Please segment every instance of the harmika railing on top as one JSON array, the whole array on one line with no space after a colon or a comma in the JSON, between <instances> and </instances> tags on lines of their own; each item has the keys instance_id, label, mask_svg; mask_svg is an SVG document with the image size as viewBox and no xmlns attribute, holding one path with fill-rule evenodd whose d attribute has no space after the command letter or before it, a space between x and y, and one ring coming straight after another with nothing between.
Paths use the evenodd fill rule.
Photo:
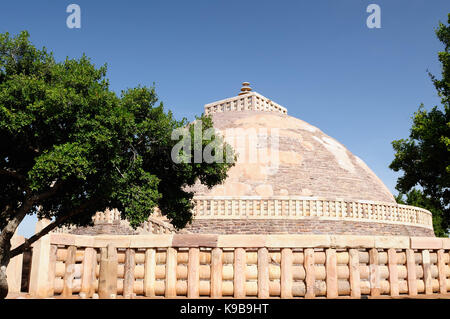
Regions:
<instances>
[{"instance_id":1,"label":"harmika railing on top","mask_svg":"<svg viewBox=\"0 0 450 319\"><path fill-rule=\"evenodd\" d=\"M322 219L341 220L339 219L406 224L430 228L432 228L432 217L430 212L424 209L412 206L366 201L332 200L317 198L294 196L283 196L261 197L255 196L239 197L217 196L212 197L206 196L197 196L194 198L195 204L195 219L234 219L238 218L259 219L274 219L281 218L298 219L314 217L319 217Z\"/></svg>"},{"instance_id":2,"label":"harmika railing on top","mask_svg":"<svg viewBox=\"0 0 450 319\"><path fill-rule=\"evenodd\" d=\"M256 111L275 112L283 114L287 114L287 109L284 107L261 95L255 92L250 92L246 94L235 97L229 98L211 103L205 105L205 114L209 114L222 112L233 111L249 111L251 110Z\"/></svg>"}]
</instances>

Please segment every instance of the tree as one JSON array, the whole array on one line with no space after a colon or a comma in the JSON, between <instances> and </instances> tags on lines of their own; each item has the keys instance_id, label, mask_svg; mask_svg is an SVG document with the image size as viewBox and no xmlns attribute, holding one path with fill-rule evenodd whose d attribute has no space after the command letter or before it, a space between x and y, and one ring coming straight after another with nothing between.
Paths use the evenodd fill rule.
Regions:
<instances>
[{"instance_id":1,"label":"tree","mask_svg":"<svg viewBox=\"0 0 450 319\"><path fill-rule=\"evenodd\" d=\"M94 213L111 207L119 209L132 227L136 227L146 220L156 206L178 228L182 228L192 220L193 194L187 187L199 181L209 187L222 183L234 162L194 163L187 161L176 163L171 159L171 151L178 141L171 138L172 130L184 128L194 135L194 127L185 120L175 120L171 112L164 112L163 104L158 99L153 87L139 87L122 91L120 97L111 91L106 77L106 65L97 69L84 54L81 58L56 62L52 54L45 49L36 49L29 40L29 33L23 32L12 38L8 33L0 35L0 189L0 299L7 295L6 268L10 259L30 248L31 244L57 227L64 225L91 225ZM23 245L11 250L10 240L25 216L33 214L53 221L38 233L27 239ZM199 147L204 148L214 139L224 148L223 157L235 157L232 149L214 134L210 137L192 146L194 150ZM212 120L203 115L196 120L200 123L203 130L212 129ZM179 156L190 157L180 149Z\"/></svg>"},{"instance_id":2,"label":"tree","mask_svg":"<svg viewBox=\"0 0 450 319\"><path fill-rule=\"evenodd\" d=\"M450 117L449 104L450 100L450 13L448 19L448 26L441 23L435 33L445 47L443 52L439 52L438 56L442 66L442 79L438 79L433 75L428 73L441 99L442 109L435 105L430 111L424 110L423 103L413 117L413 123L410 133L409 139L402 139L391 142L396 153L395 158L389 167L395 171L403 171L403 175L398 179L396 188L400 193L400 199L404 193L414 203L433 212L435 230L437 235L443 235L448 232L450 225ZM420 186L420 191L414 188Z\"/></svg>"}]
</instances>

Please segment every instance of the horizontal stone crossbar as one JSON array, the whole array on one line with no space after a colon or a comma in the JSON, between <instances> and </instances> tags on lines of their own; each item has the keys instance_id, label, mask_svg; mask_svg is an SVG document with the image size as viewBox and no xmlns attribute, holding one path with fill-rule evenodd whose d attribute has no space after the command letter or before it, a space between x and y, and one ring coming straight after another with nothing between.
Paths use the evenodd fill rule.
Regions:
<instances>
[{"instance_id":1,"label":"horizontal stone crossbar","mask_svg":"<svg viewBox=\"0 0 450 319\"><path fill-rule=\"evenodd\" d=\"M266 247L267 248L282 248L286 247L293 248L375 248L386 249L390 248L405 249L450 249L450 238L412 237L374 236L339 235L220 235L198 234L172 234L150 235L103 235L91 236L67 234L50 234L50 243L56 245L62 245L84 247L102 248L108 245L113 245L118 248L140 248L195 247L224 248L231 247L254 248Z\"/></svg>"}]
</instances>

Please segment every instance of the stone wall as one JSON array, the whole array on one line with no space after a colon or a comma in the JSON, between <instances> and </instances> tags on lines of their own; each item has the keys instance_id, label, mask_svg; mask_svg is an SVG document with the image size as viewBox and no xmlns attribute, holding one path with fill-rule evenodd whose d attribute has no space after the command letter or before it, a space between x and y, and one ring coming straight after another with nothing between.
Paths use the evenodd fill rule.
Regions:
<instances>
[{"instance_id":1,"label":"stone wall","mask_svg":"<svg viewBox=\"0 0 450 319\"><path fill-rule=\"evenodd\" d=\"M341 221L317 219L197 219L191 224L176 233L211 234L322 234L355 235L414 236L431 237L435 236L433 230L428 228L399 224L392 224L372 222ZM130 235L160 233L160 232L145 231L143 227L134 230L125 222L116 221L110 222L96 222L94 226L74 228L68 231L68 233L79 235L99 235L103 234L118 235ZM169 226L169 222L161 222L159 223L165 223ZM174 230L169 233L175 233Z\"/></svg>"},{"instance_id":2,"label":"stone wall","mask_svg":"<svg viewBox=\"0 0 450 319\"><path fill-rule=\"evenodd\" d=\"M235 219L198 219L184 229L190 233L240 234L325 234L348 235L381 235L404 236L427 236L435 237L433 230L428 228L397 224L392 224L373 222L339 221L315 219Z\"/></svg>"}]
</instances>

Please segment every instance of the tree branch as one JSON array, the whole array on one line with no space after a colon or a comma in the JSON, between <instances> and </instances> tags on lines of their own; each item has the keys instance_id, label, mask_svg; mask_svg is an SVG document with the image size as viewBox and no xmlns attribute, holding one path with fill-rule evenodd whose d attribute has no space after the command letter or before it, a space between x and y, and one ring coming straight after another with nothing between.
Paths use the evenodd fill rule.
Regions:
<instances>
[{"instance_id":1,"label":"tree branch","mask_svg":"<svg viewBox=\"0 0 450 319\"><path fill-rule=\"evenodd\" d=\"M63 184L63 182L61 181L59 181L55 183L54 184L49 190L36 195L31 196L31 198L33 201L33 202L45 199L55 194L57 190L59 190Z\"/></svg>"},{"instance_id":2,"label":"tree branch","mask_svg":"<svg viewBox=\"0 0 450 319\"><path fill-rule=\"evenodd\" d=\"M28 239L26 239L24 243L10 251L10 259L22 253L30 248L32 244L38 240L42 237L46 235L51 231L61 225L69 219L74 216L80 213L87 208L97 200L91 199L86 202L67 214L59 218Z\"/></svg>"},{"instance_id":3,"label":"tree branch","mask_svg":"<svg viewBox=\"0 0 450 319\"><path fill-rule=\"evenodd\" d=\"M12 206L8 204L6 204L6 205L2 211L0 213L0 220L5 219L5 222L7 217L10 214Z\"/></svg>"},{"instance_id":4,"label":"tree branch","mask_svg":"<svg viewBox=\"0 0 450 319\"><path fill-rule=\"evenodd\" d=\"M13 177L22 181L24 181L26 180L25 176L22 175L17 172L17 171L9 169L2 169L4 168L0 169L0 173L1 175L5 175Z\"/></svg>"}]
</instances>

